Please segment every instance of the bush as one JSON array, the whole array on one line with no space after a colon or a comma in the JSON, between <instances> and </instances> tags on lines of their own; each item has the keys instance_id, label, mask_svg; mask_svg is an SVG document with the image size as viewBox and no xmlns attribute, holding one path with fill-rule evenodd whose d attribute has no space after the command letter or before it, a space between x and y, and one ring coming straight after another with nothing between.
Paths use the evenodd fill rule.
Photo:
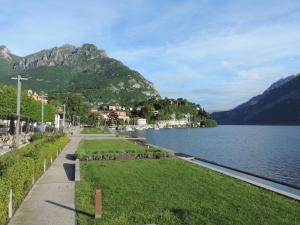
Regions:
<instances>
[{"instance_id":1,"label":"bush","mask_svg":"<svg viewBox=\"0 0 300 225\"><path fill-rule=\"evenodd\" d=\"M175 155L171 152L157 149L146 149L142 150L126 150L118 152L117 150L116 152L110 151L104 151L91 153L79 152L75 153L75 157L81 160L113 160L120 159L124 158L124 159L128 158L133 159L156 159L173 157Z\"/></svg>"},{"instance_id":2,"label":"bush","mask_svg":"<svg viewBox=\"0 0 300 225\"><path fill-rule=\"evenodd\" d=\"M8 181L2 177L0 175L0 224L5 224L8 218L8 208L9 198L10 188L9 190L10 185Z\"/></svg>"},{"instance_id":3,"label":"bush","mask_svg":"<svg viewBox=\"0 0 300 225\"><path fill-rule=\"evenodd\" d=\"M32 141L36 141L34 140L43 139L41 138L45 137L43 133L39 132L36 132L32 135L31 140Z\"/></svg>"},{"instance_id":4,"label":"bush","mask_svg":"<svg viewBox=\"0 0 300 225\"><path fill-rule=\"evenodd\" d=\"M13 190L13 203L15 209L19 206L23 199L25 194L29 191L32 185L32 181L34 174L34 160L30 158L25 157L25 158L18 160L17 163L12 166L5 171L3 175L8 181L12 190Z\"/></svg>"},{"instance_id":5,"label":"bush","mask_svg":"<svg viewBox=\"0 0 300 225\"><path fill-rule=\"evenodd\" d=\"M56 153L61 150L68 141L68 137L65 135L61 136L56 135L48 137L43 137L22 148L14 150L0 157L0 225L4 224L7 220L8 210L9 193L11 188L13 191L13 208L17 209L26 195L32 187L32 183L33 177L36 181L43 173L44 160L46 160L49 166L51 157L52 157L53 161L56 157Z\"/></svg>"}]
</instances>

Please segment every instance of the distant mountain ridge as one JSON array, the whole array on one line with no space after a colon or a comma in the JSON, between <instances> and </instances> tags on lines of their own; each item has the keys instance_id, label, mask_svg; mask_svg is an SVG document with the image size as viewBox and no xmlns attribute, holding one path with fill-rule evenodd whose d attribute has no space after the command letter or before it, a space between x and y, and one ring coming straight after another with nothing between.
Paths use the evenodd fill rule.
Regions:
<instances>
[{"instance_id":1,"label":"distant mountain ridge","mask_svg":"<svg viewBox=\"0 0 300 225\"><path fill-rule=\"evenodd\" d=\"M94 44L84 44L80 47L67 44L60 47L55 47L50 49L42 50L36 53L23 57L16 56L5 46L0 46L0 82L8 84L16 84L10 78L16 74L20 74L26 77L31 77L30 81L23 83L24 88L33 89L37 91L45 91L50 94L63 96L69 93L74 92L82 94L86 100L92 103L112 103L127 104L131 102L142 101L151 98L159 98L160 96L158 92L154 87L152 83L147 80L138 72L130 69L121 62L112 58L108 57L104 50L98 49Z\"/></svg>"},{"instance_id":2,"label":"distant mountain ridge","mask_svg":"<svg viewBox=\"0 0 300 225\"><path fill-rule=\"evenodd\" d=\"M242 104L231 110L227 111L219 112L215 112L211 114L214 119L220 124L251 124L274 125L293 125L300 124L300 74L289 76L274 83L265 91L261 94L252 98L248 101Z\"/></svg>"},{"instance_id":3,"label":"distant mountain ridge","mask_svg":"<svg viewBox=\"0 0 300 225\"><path fill-rule=\"evenodd\" d=\"M279 80L274 83L267 89L266 90L264 93L265 93L274 89L278 88L288 82L296 77L296 75L291 75L285 78L283 78Z\"/></svg>"}]
</instances>

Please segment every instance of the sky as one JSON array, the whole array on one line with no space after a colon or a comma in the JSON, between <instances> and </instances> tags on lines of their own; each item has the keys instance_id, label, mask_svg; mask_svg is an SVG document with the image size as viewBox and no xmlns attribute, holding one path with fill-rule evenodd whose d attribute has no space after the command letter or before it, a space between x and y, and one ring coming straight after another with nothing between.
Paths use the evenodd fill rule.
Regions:
<instances>
[{"instance_id":1,"label":"sky","mask_svg":"<svg viewBox=\"0 0 300 225\"><path fill-rule=\"evenodd\" d=\"M50 48L68 43L79 46L85 43L95 44L99 48L105 50L110 57L120 60L131 68L136 70L153 83L163 97L183 97L200 104L208 111L228 110L262 92L275 81L288 75L300 73L300 0L194 0L111 0L107 1L95 0L0 0L0 44L5 45L16 55L23 56L36 52L42 49Z\"/></svg>"}]
</instances>

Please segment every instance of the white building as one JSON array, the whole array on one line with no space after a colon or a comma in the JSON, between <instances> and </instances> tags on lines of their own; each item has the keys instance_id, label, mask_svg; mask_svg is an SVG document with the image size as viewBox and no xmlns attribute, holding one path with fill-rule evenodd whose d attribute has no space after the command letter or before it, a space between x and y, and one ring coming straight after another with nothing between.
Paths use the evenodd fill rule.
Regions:
<instances>
[{"instance_id":1,"label":"white building","mask_svg":"<svg viewBox=\"0 0 300 225\"><path fill-rule=\"evenodd\" d=\"M147 125L147 122L145 118L141 118L137 117L132 119L134 120L133 121L134 125Z\"/></svg>"},{"instance_id":2,"label":"white building","mask_svg":"<svg viewBox=\"0 0 300 225\"><path fill-rule=\"evenodd\" d=\"M117 106L111 105L109 107L108 105L108 110L116 111L117 110Z\"/></svg>"},{"instance_id":3,"label":"white building","mask_svg":"<svg viewBox=\"0 0 300 225\"><path fill-rule=\"evenodd\" d=\"M183 127L188 125L189 124L189 120L186 118L182 118L184 119L180 119L164 120L158 121L158 125L160 128L169 127Z\"/></svg>"}]
</instances>

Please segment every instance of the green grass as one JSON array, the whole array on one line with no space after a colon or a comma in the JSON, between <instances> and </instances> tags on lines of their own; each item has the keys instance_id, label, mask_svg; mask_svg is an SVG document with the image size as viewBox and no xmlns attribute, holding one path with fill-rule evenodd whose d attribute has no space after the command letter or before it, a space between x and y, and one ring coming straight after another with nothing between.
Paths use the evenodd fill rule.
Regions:
<instances>
[{"instance_id":1,"label":"green grass","mask_svg":"<svg viewBox=\"0 0 300 225\"><path fill-rule=\"evenodd\" d=\"M100 128L84 128L81 132L81 134L111 134L111 132L108 128L102 127Z\"/></svg>"},{"instance_id":2,"label":"green grass","mask_svg":"<svg viewBox=\"0 0 300 225\"><path fill-rule=\"evenodd\" d=\"M75 157L84 160L102 160L115 159L119 156L130 156L136 158L155 158L170 157L174 153L158 149L151 148L147 148L146 146L139 145L127 140L84 140L86 141L81 141L77 151L76 152Z\"/></svg>"},{"instance_id":3,"label":"green grass","mask_svg":"<svg viewBox=\"0 0 300 225\"><path fill-rule=\"evenodd\" d=\"M128 149L138 151L147 148L143 146L132 142L127 140L83 140L85 141L81 141L77 151L76 152L94 153L95 152L122 152Z\"/></svg>"},{"instance_id":4,"label":"green grass","mask_svg":"<svg viewBox=\"0 0 300 225\"><path fill-rule=\"evenodd\" d=\"M87 225L95 224L104 225L137 225L146 224L173 225L186 224L190 225L211 224L225 225L230 224L276 224L280 225L287 224L300 224L300 203L268 191L257 188L246 183L178 159L164 159L159 160L111 161L87 163L81 163L81 181L76 183L76 204L78 225ZM101 188L103 192L103 213L102 218L96 220L93 218L94 212L94 196L96 188Z\"/></svg>"}]
</instances>

